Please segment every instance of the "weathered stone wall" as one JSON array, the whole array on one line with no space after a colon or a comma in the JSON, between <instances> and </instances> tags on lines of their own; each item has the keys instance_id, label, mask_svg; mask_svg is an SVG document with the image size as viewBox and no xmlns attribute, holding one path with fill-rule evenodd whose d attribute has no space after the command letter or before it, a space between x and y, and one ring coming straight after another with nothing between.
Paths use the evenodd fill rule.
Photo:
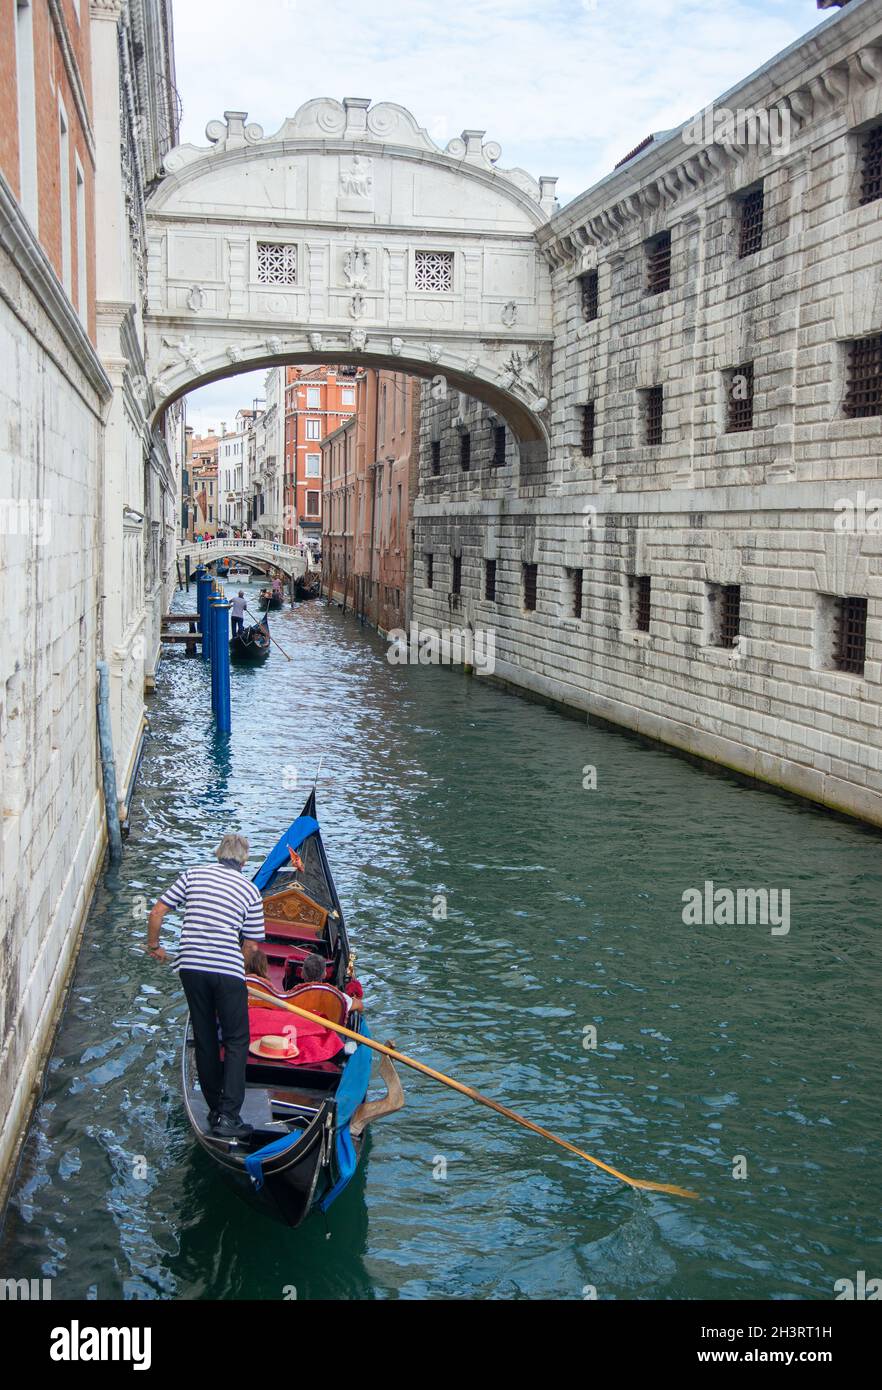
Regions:
<instances>
[{"instance_id":1,"label":"weathered stone wall","mask_svg":"<svg viewBox=\"0 0 882 1390\"><path fill-rule=\"evenodd\" d=\"M658 143L560 213L538 234L553 267L554 353L548 382L551 455L541 486L520 467L510 441L505 466L490 465L494 421L481 406L423 388L419 503L416 508L414 615L423 624L441 627L457 621L494 630L496 676L882 825L879 688L882 671L882 539L872 520L843 531L837 501L882 495L882 417L848 419L843 407L847 342L882 331L882 201L857 205L860 132L882 115L882 6L855 7L726 96L728 108L778 107L789 116L789 142L729 148L690 143L679 134ZM868 599L867 658L862 676L831 669L825 595ZM712 585L741 585L741 636L732 650L712 644ZM753 429L726 432L727 373L750 361L755 373ZM739 196L761 180L764 188L764 244L753 256L738 257ZM647 295L644 241L663 231L672 233L671 289ZM642 392L659 384L664 392L663 442L643 443ZM651 630L635 631L628 575L652 577ZM599 316L585 320L579 276L598 272ZM538 564L537 609L524 610L523 564ZM581 452L582 408L595 404L595 452ZM570 572L584 571L582 617L573 616ZM496 559L496 602L484 600L485 562ZM471 435L471 467L461 469L459 438L465 428ZM461 597L451 596L453 558L461 553ZM441 441L440 477L432 473L432 441ZM426 555L434 556L434 585L428 590Z\"/></svg>"},{"instance_id":2,"label":"weathered stone wall","mask_svg":"<svg viewBox=\"0 0 882 1390\"><path fill-rule=\"evenodd\" d=\"M105 839L95 719L95 684L100 600L98 531L101 472L99 365L70 311L68 339L38 303L36 294L5 249L0 249L0 414L8 423L0 444L3 519L0 528L0 570L4 576L0 652L0 998L0 1179L5 1172L28 1112L76 948Z\"/></svg>"}]
</instances>

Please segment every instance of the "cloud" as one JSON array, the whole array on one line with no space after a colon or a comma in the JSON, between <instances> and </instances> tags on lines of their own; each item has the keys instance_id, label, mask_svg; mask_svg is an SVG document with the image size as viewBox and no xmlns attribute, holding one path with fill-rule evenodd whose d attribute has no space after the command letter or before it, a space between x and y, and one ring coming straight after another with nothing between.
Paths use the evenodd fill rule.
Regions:
<instances>
[{"instance_id":1,"label":"cloud","mask_svg":"<svg viewBox=\"0 0 882 1390\"><path fill-rule=\"evenodd\" d=\"M367 5L349 0L330 0L317 10L312 0L253 0L246 11L237 0L179 0L174 10L178 82L184 109L183 139L204 145L204 125L227 109L243 109L270 134L305 101L316 96L360 95L404 104L442 145L466 127L483 129L503 146L502 166L519 165L534 174L559 174L562 201L577 195L648 133L681 123L817 23L818 16L808 0L554 0L538 4L533 0L393 0Z\"/></svg>"},{"instance_id":2,"label":"cloud","mask_svg":"<svg viewBox=\"0 0 882 1390\"><path fill-rule=\"evenodd\" d=\"M347 0L250 0L176 0L174 7L177 80L183 104L182 141L205 145L204 125L227 109L244 110L270 134L305 101L318 96L365 96L406 106L442 147L465 128L483 129L503 146L500 167L521 166L534 175L558 175L560 202L567 202L610 171L614 163L650 133L681 124L819 22L810 0L493 0L381 0L369 5ZM264 395L262 372L213 384L188 397L188 417L197 429L232 421L237 409Z\"/></svg>"},{"instance_id":3,"label":"cloud","mask_svg":"<svg viewBox=\"0 0 882 1390\"><path fill-rule=\"evenodd\" d=\"M205 434L210 427L219 433L223 421L232 429L237 411L242 408L252 409L254 399L263 400L265 396L266 371L261 370L239 374L200 388L186 396L187 425L192 426L197 435Z\"/></svg>"}]
</instances>

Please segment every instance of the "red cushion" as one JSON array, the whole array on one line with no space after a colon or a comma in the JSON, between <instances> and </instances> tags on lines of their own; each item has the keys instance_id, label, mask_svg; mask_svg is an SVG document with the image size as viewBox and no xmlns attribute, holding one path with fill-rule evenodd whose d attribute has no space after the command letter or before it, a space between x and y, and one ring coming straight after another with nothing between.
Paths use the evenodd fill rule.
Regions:
<instances>
[{"instance_id":1,"label":"red cushion","mask_svg":"<svg viewBox=\"0 0 882 1390\"><path fill-rule=\"evenodd\" d=\"M249 1026L251 1043L268 1034L283 1035L286 1027L295 1026L299 1055L294 1058L278 1058L279 1062L290 1065L300 1065L329 1060L343 1047L343 1038L319 1024L292 1014L286 1010L268 1008L258 1005L249 1005Z\"/></svg>"}]
</instances>

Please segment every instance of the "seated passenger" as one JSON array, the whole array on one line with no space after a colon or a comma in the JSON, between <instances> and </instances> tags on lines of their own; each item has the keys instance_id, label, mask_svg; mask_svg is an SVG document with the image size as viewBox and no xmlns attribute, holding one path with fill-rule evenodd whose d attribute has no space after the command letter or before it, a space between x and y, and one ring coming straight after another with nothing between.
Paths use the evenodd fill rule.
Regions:
<instances>
[{"instance_id":1,"label":"seated passenger","mask_svg":"<svg viewBox=\"0 0 882 1390\"><path fill-rule=\"evenodd\" d=\"M246 976L252 976L270 984L269 969L269 963L264 951L252 946L250 950L244 949Z\"/></svg>"},{"instance_id":2,"label":"seated passenger","mask_svg":"<svg viewBox=\"0 0 882 1390\"><path fill-rule=\"evenodd\" d=\"M325 979L326 961L317 954L313 953L304 958L301 969L301 980L303 985L314 984L324 984L328 987L334 989L337 994L341 993L335 986L327 986ZM363 1012L363 989L359 981L350 981L346 988L342 993L346 1008L347 1015L351 1012Z\"/></svg>"}]
</instances>

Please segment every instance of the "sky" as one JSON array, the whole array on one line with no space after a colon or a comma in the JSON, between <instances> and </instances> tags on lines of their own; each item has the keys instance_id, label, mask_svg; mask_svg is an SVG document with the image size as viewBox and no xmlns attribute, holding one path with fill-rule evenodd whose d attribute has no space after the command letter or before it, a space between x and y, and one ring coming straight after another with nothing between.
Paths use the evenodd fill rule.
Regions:
<instances>
[{"instance_id":1,"label":"sky","mask_svg":"<svg viewBox=\"0 0 882 1390\"><path fill-rule=\"evenodd\" d=\"M557 174L559 201L565 203L610 171L614 163L650 133L676 127L836 11L818 11L813 0L322 0L174 0L177 83L183 106L182 141L205 146L205 125L228 109L243 110L270 135L309 98L358 96L405 105L442 147L465 128L483 130L503 147L498 167L520 166L535 176ZM237 409L263 394L263 375L249 374L207 387L189 397L188 416L197 431L234 417Z\"/></svg>"}]
</instances>

